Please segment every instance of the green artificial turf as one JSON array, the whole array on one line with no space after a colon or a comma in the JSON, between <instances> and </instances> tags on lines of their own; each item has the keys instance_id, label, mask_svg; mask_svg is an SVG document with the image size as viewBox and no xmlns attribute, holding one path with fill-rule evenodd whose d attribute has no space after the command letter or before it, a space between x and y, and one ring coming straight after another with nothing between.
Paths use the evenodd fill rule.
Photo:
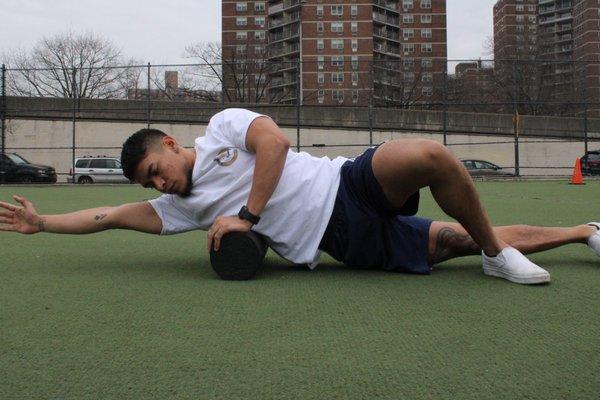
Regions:
<instances>
[{"instance_id":1,"label":"green artificial turf","mask_svg":"<svg viewBox=\"0 0 600 400\"><path fill-rule=\"evenodd\" d=\"M162 238L123 230L83 236L41 234L28 237L0 232L0 399L495 399L597 399L600 388L600 259L583 245L572 245L530 257L552 273L551 285L527 287L482 275L478 256L451 261L439 266L430 277L347 269L328 259L314 271L291 265L271 254L259 279L246 282L221 282L209 267L203 231ZM583 186L571 186L563 182L490 182L477 184L494 224L520 223L567 226L600 219L600 181ZM0 187L0 200L7 200L14 191L29 197L43 214L141 200L155 195L152 191L126 185L114 187ZM442 217L428 193L424 193L420 215Z\"/></svg>"}]
</instances>

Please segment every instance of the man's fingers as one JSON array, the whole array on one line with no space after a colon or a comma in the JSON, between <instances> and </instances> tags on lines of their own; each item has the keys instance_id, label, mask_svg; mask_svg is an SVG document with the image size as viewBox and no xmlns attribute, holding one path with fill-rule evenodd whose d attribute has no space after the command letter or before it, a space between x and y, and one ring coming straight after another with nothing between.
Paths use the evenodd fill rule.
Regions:
<instances>
[{"instance_id":1,"label":"man's fingers","mask_svg":"<svg viewBox=\"0 0 600 400\"><path fill-rule=\"evenodd\" d=\"M25 207L29 201L25 198L21 196L15 195L13 195L14 200L16 201Z\"/></svg>"},{"instance_id":2,"label":"man's fingers","mask_svg":"<svg viewBox=\"0 0 600 400\"><path fill-rule=\"evenodd\" d=\"M0 207L11 211L15 211L18 207L12 204L0 201Z\"/></svg>"},{"instance_id":3,"label":"man's fingers","mask_svg":"<svg viewBox=\"0 0 600 400\"><path fill-rule=\"evenodd\" d=\"M0 217L12 218L14 216L15 212L13 211L0 211Z\"/></svg>"},{"instance_id":4,"label":"man's fingers","mask_svg":"<svg viewBox=\"0 0 600 400\"><path fill-rule=\"evenodd\" d=\"M17 229L11 225L0 225L0 231L14 231Z\"/></svg>"},{"instance_id":5,"label":"man's fingers","mask_svg":"<svg viewBox=\"0 0 600 400\"><path fill-rule=\"evenodd\" d=\"M11 224L13 223L13 219L11 218L4 217L0 216L0 224Z\"/></svg>"}]
</instances>

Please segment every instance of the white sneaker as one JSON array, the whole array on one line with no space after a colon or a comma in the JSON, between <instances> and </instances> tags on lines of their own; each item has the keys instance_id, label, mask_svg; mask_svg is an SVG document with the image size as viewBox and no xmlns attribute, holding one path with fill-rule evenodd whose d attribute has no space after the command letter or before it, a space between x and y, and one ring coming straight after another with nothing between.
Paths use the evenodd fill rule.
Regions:
<instances>
[{"instance_id":1,"label":"white sneaker","mask_svg":"<svg viewBox=\"0 0 600 400\"><path fill-rule=\"evenodd\" d=\"M591 222L587 225L594 226L598 229L593 235L589 237L587 242L589 247L599 256L600 256L600 223L596 222Z\"/></svg>"},{"instance_id":2,"label":"white sneaker","mask_svg":"<svg viewBox=\"0 0 600 400\"><path fill-rule=\"evenodd\" d=\"M506 247L495 257L489 257L482 251L484 274L503 278L516 283L525 284L536 284L545 283L550 281L550 274L545 270L530 261L520 252L516 249L511 247Z\"/></svg>"}]
</instances>

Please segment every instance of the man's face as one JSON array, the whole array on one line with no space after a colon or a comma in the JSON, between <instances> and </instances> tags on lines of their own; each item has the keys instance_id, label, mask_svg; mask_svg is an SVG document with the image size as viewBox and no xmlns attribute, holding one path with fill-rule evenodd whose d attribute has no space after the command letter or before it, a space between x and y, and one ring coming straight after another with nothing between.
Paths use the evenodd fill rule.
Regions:
<instances>
[{"instance_id":1,"label":"man's face","mask_svg":"<svg viewBox=\"0 0 600 400\"><path fill-rule=\"evenodd\" d=\"M153 188L162 193L175 194L184 197L190 196L192 185L192 177L193 165L189 165L180 148L172 137L166 137L160 140L154 145L148 148L145 158L139 164L135 173L135 181L143 186L147 188Z\"/></svg>"}]
</instances>

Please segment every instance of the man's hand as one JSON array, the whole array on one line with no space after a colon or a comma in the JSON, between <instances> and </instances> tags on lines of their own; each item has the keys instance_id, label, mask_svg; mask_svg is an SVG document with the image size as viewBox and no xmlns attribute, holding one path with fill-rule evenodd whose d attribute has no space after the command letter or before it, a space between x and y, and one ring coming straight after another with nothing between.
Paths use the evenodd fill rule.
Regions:
<instances>
[{"instance_id":1,"label":"man's hand","mask_svg":"<svg viewBox=\"0 0 600 400\"><path fill-rule=\"evenodd\" d=\"M251 230L252 225L249 221L241 219L236 216L220 216L215 219L213 224L208 231L207 242L207 246L209 253L213 247L215 251L218 251L220 247L221 238L226 234L233 231L246 232Z\"/></svg>"},{"instance_id":2,"label":"man's hand","mask_svg":"<svg viewBox=\"0 0 600 400\"><path fill-rule=\"evenodd\" d=\"M14 195L12 198L22 206L18 206L0 201L0 231L12 231L24 234L31 234L44 231L44 221L42 217L38 215L32 203L23 197Z\"/></svg>"}]
</instances>

